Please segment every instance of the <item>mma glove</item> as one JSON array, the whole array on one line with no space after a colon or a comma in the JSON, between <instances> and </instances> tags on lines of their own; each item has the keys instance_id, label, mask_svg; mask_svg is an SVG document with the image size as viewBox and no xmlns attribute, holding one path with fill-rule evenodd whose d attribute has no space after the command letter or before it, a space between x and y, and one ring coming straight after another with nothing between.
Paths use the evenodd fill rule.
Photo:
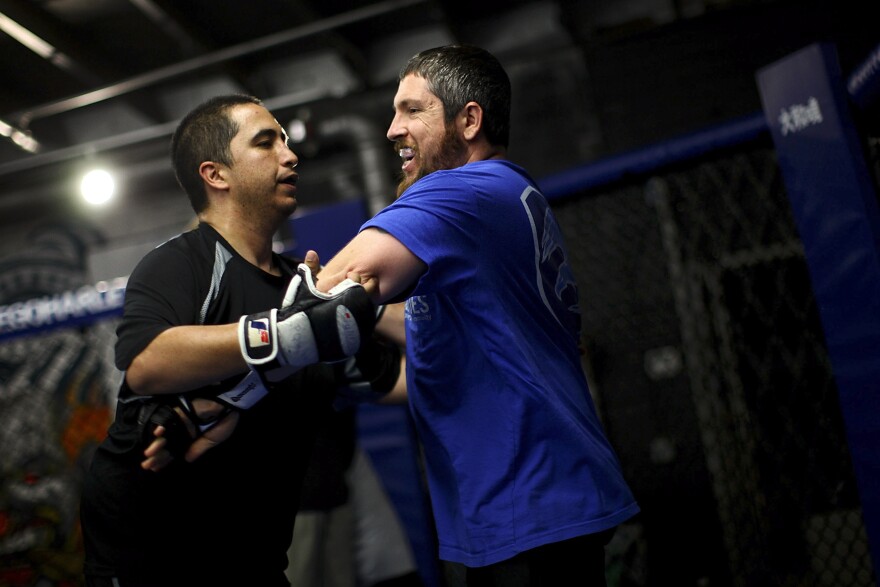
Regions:
<instances>
[{"instance_id":1,"label":"mma glove","mask_svg":"<svg viewBox=\"0 0 880 587\"><path fill-rule=\"evenodd\" d=\"M371 337L376 319L375 308L364 287L348 278L326 293L316 290L310 268L301 262L289 286L281 308L243 316L239 322L238 334L242 354L251 369L269 387L305 366L318 362L334 362L343 361L356 354L364 342Z\"/></svg>"},{"instance_id":2,"label":"mma glove","mask_svg":"<svg viewBox=\"0 0 880 587\"><path fill-rule=\"evenodd\" d=\"M138 408L137 419L138 433L142 447L147 447L156 439L155 431L158 426L163 426L165 430L164 437L166 441L165 449L176 459L182 457L188 447L192 442L194 438L171 403L156 400L142 402Z\"/></svg>"},{"instance_id":3,"label":"mma glove","mask_svg":"<svg viewBox=\"0 0 880 587\"><path fill-rule=\"evenodd\" d=\"M210 414L206 415L198 411L188 398L183 395L157 398L145 398L140 400L137 415L138 434L144 447L148 446L156 439L155 430L159 426L166 428L163 437L166 443L164 448L176 459L182 458L193 441L199 436L217 424L231 412L233 408L218 402L219 410L208 410ZM189 420L192 426L187 426L183 416Z\"/></svg>"},{"instance_id":4,"label":"mma glove","mask_svg":"<svg viewBox=\"0 0 880 587\"><path fill-rule=\"evenodd\" d=\"M334 405L338 410L358 404L376 402L389 393L397 383L401 370L401 350L397 345L372 338L364 343L357 354L336 366L337 391Z\"/></svg>"}]
</instances>

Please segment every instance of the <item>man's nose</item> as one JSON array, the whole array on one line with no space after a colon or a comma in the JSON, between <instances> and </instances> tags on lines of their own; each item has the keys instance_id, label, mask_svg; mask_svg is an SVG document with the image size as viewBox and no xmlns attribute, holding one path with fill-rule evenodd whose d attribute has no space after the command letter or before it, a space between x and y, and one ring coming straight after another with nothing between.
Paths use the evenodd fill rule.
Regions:
<instances>
[{"instance_id":1,"label":"man's nose","mask_svg":"<svg viewBox=\"0 0 880 587\"><path fill-rule=\"evenodd\" d=\"M387 131L386 136L390 141L394 141L401 137L405 132L403 128L399 125L397 116L395 116L391 122Z\"/></svg>"}]
</instances>

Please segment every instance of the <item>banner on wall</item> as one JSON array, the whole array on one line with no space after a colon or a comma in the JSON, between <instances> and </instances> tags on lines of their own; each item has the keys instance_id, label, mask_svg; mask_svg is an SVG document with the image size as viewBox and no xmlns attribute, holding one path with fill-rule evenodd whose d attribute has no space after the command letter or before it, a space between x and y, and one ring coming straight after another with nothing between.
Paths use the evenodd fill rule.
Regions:
<instances>
[{"instance_id":1,"label":"banner on wall","mask_svg":"<svg viewBox=\"0 0 880 587\"><path fill-rule=\"evenodd\" d=\"M109 281L101 281L95 284L85 285L77 289L30 299L5 305L0 305L0 342L5 340L26 334L30 335L58 328L74 327L89 324L99 319L121 314L127 277L122 277Z\"/></svg>"}]
</instances>

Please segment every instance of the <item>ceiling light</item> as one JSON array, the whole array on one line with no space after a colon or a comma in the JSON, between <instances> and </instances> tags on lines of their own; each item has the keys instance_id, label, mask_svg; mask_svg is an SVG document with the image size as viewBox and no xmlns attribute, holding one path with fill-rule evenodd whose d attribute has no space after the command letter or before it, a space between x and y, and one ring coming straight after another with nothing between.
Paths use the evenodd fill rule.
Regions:
<instances>
[{"instance_id":1,"label":"ceiling light","mask_svg":"<svg viewBox=\"0 0 880 587\"><path fill-rule=\"evenodd\" d=\"M96 169L90 171L84 175L80 185L81 194L87 203L94 205L101 205L107 203L113 196L115 188L115 181L110 173L102 169Z\"/></svg>"},{"instance_id":2,"label":"ceiling light","mask_svg":"<svg viewBox=\"0 0 880 587\"><path fill-rule=\"evenodd\" d=\"M292 119L288 124L287 131L290 141L296 144L304 142L308 137L309 134L307 125L305 120L300 119Z\"/></svg>"}]
</instances>

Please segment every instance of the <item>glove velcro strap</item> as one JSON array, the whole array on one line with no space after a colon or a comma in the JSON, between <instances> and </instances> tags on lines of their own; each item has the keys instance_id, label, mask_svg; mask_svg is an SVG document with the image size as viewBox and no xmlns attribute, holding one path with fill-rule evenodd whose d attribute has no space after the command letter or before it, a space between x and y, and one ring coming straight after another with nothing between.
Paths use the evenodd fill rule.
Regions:
<instances>
[{"instance_id":1,"label":"glove velcro strap","mask_svg":"<svg viewBox=\"0 0 880 587\"><path fill-rule=\"evenodd\" d=\"M265 383L254 370L250 370L234 387L216 396L215 399L236 409L243 410L249 409L267 395L268 391Z\"/></svg>"},{"instance_id":2,"label":"glove velcro strap","mask_svg":"<svg viewBox=\"0 0 880 587\"><path fill-rule=\"evenodd\" d=\"M268 311L244 316L240 319L238 332L241 351L246 361L251 365L264 365L275 360L278 352L277 319L277 308Z\"/></svg>"},{"instance_id":3,"label":"glove velcro strap","mask_svg":"<svg viewBox=\"0 0 880 587\"><path fill-rule=\"evenodd\" d=\"M278 312L277 330L279 338L283 343L279 345L278 358L280 363L297 369L318 362L322 358L321 352L317 345L313 329L315 325L310 321L310 316L303 312L287 309L283 309Z\"/></svg>"},{"instance_id":4,"label":"glove velcro strap","mask_svg":"<svg viewBox=\"0 0 880 587\"><path fill-rule=\"evenodd\" d=\"M316 353L302 358L310 362L325 361L332 362L345 359L357 352L361 344L362 329L354 313L346 304L348 296L344 295L339 298L314 305L306 311L298 313L299 309L295 307L288 310L282 310L280 315L286 315L288 311L295 314L288 319L281 318L282 339L286 342L282 351L287 358L298 360L291 351ZM296 348L286 348L288 340L296 340L301 343Z\"/></svg>"}]
</instances>

